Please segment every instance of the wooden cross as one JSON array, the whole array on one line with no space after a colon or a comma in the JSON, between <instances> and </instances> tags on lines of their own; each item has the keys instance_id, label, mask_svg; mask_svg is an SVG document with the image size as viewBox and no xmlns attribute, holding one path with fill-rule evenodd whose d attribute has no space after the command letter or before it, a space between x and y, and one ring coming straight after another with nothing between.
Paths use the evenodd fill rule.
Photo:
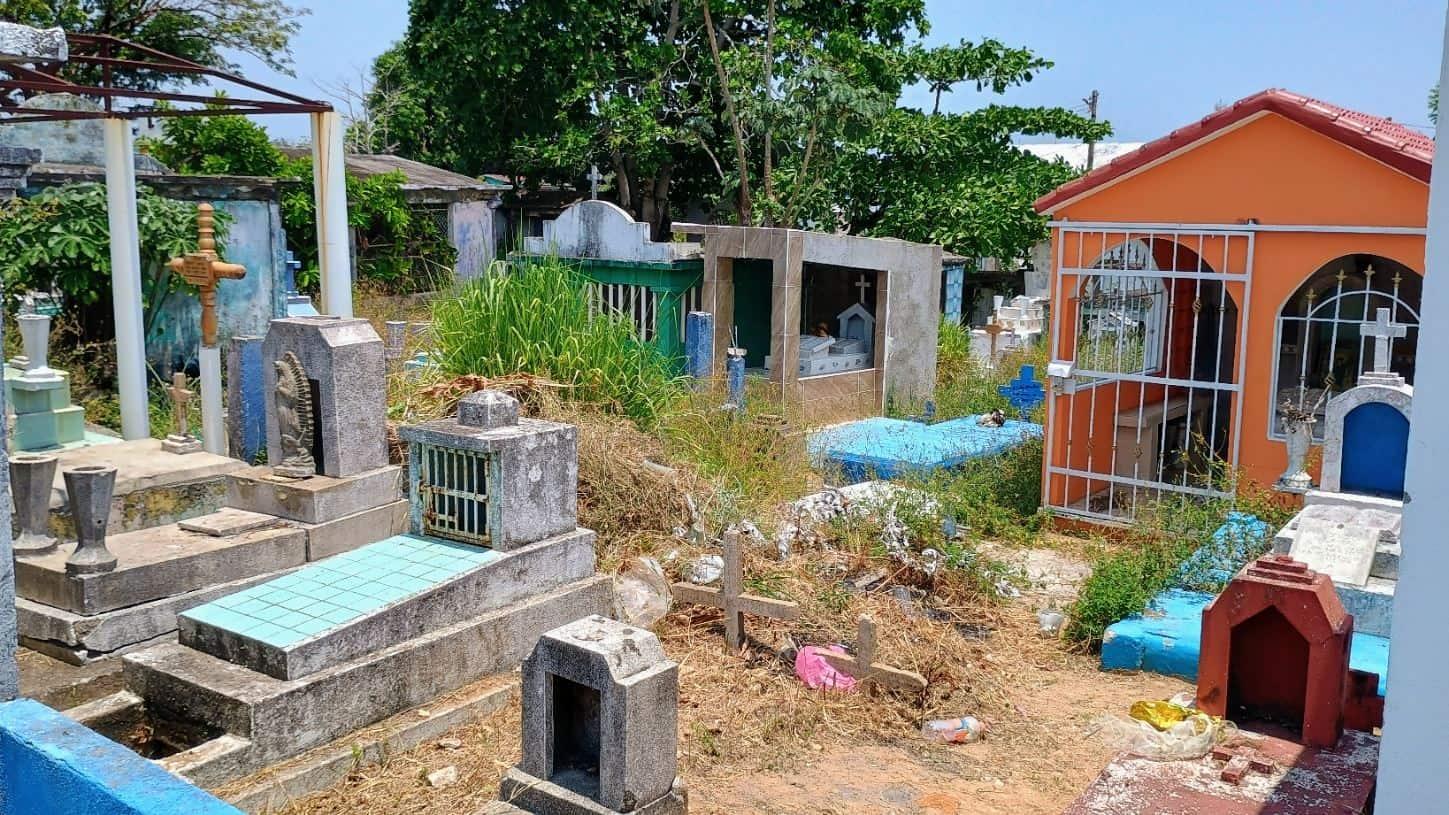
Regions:
<instances>
[{"instance_id":1,"label":"wooden cross","mask_svg":"<svg viewBox=\"0 0 1449 815\"><path fill-rule=\"evenodd\" d=\"M177 437L186 438L190 436L189 426L187 419L187 407L193 395L187 388L187 381L184 373L178 371L173 374L172 385L168 390L173 402L173 420L174 432Z\"/></svg>"},{"instance_id":2,"label":"wooden cross","mask_svg":"<svg viewBox=\"0 0 1449 815\"><path fill-rule=\"evenodd\" d=\"M1213 747L1211 753L1213 760L1224 763L1220 776L1222 781L1239 786L1249 772L1256 772L1265 775L1271 774L1276 768L1274 762L1262 756L1255 747L1249 744L1226 744Z\"/></svg>"},{"instance_id":3,"label":"wooden cross","mask_svg":"<svg viewBox=\"0 0 1449 815\"><path fill-rule=\"evenodd\" d=\"M214 226L214 207L206 202L197 206L198 242L198 251L170 260L169 267L198 289L202 313L201 319L202 341L203 346L212 347L217 344L217 325L215 288L220 279L239 279L245 276L246 270L244 266L220 261L215 249Z\"/></svg>"},{"instance_id":4,"label":"wooden cross","mask_svg":"<svg viewBox=\"0 0 1449 815\"><path fill-rule=\"evenodd\" d=\"M788 620L798 618L799 608L794 602L775 600L743 592L743 575L739 532L732 529L724 534L724 566L721 576L721 587L717 589L681 582L674 583L671 591L678 601L722 609L724 613L725 638L727 649L732 653L737 652L743 647L746 637L744 618L745 614Z\"/></svg>"},{"instance_id":5,"label":"wooden cross","mask_svg":"<svg viewBox=\"0 0 1449 815\"><path fill-rule=\"evenodd\" d=\"M920 674L877 663L875 659L876 643L876 623L868 616L862 615L858 622L858 632L854 656L821 650L820 655L833 667L848 674L861 683L870 681L894 689L918 692L924 691L929 683Z\"/></svg>"},{"instance_id":6,"label":"wooden cross","mask_svg":"<svg viewBox=\"0 0 1449 815\"><path fill-rule=\"evenodd\" d=\"M989 336L989 357L987 367L994 368L997 349L997 339L998 335L1006 331L1006 327L1000 324L994 314L983 329Z\"/></svg>"},{"instance_id":7,"label":"wooden cross","mask_svg":"<svg viewBox=\"0 0 1449 815\"><path fill-rule=\"evenodd\" d=\"M1406 337L1407 325L1391 322L1390 312L1389 308L1378 308L1375 321L1367 321L1362 324L1362 333L1375 339L1374 365L1373 373L1388 373L1390 369L1390 350L1392 339Z\"/></svg>"}]
</instances>

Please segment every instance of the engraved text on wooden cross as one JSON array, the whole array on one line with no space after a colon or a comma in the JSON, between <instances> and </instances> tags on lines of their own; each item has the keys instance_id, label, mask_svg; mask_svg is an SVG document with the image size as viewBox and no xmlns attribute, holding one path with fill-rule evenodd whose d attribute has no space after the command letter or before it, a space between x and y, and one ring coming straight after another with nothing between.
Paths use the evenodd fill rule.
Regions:
<instances>
[{"instance_id":1,"label":"engraved text on wooden cross","mask_svg":"<svg viewBox=\"0 0 1449 815\"><path fill-rule=\"evenodd\" d=\"M213 347L217 344L216 287L218 281L224 279L239 279L245 276L246 270L244 266L220 261L215 248L214 219L214 207L210 204L201 202L198 206L198 251L189 253L180 258L173 258L169 263L170 268L198 289L202 313L201 320L202 346Z\"/></svg>"}]
</instances>

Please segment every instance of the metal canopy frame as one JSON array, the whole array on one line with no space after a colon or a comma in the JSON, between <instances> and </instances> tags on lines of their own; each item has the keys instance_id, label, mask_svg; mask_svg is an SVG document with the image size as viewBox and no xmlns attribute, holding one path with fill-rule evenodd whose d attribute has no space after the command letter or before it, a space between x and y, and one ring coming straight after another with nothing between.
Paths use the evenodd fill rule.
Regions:
<instances>
[{"instance_id":1,"label":"metal canopy frame","mask_svg":"<svg viewBox=\"0 0 1449 815\"><path fill-rule=\"evenodd\" d=\"M230 73L108 35L66 33L69 55L66 62L0 63L0 123L10 123L98 119L140 119L166 117L308 113L332 112L332 104L306 98ZM114 69L154 71L157 75L211 78L264 94L272 98L248 98L129 88L115 85L111 78ZM103 110L93 111L21 106L25 100L45 93L65 93L99 99ZM59 74L67 63L98 67L103 71L101 85L84 85L62 78ZM117 56L130 53L141 58ZM189 105L194 107L173 107L168 105ZM167 107L158 107L158 103L168 103Z\"/></svg>"}]
</instances>

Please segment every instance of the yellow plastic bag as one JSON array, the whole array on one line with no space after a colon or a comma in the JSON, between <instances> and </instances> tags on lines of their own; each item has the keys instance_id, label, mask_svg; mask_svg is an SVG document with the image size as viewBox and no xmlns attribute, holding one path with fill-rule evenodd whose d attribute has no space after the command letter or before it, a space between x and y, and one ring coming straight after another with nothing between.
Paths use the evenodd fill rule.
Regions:
<instances>
[{"instance_id":1,"label":"yellow plastic bag","mask_svg":"<svg viewBox=\"0 0 1449 815\"><path fill-rule=\"evenodd\" d=\"M1182 705L1167 700L1142 700L1134 703L1129 710L1129 716L1134 719L1148 723L1159 731L1164 731L1181 722L1202 715Z\"/></svg>"}]
</instances>

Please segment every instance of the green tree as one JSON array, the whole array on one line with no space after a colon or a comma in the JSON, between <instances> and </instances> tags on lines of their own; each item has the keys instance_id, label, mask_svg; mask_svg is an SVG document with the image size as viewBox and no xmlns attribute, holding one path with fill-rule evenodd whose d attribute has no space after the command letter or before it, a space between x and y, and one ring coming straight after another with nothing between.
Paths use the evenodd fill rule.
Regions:
<instances>
[{"instance_id":1,"label":"green tree","mask_svg":"<svg viewBox=\"0 0 1449 815\"><path fill-rule=\"evenodd\" d=\"M503 171L528 186L550 181L583 187L590 164L611 170L614 198L663 238L674 210L698 206L735 222L815 227L941 241L956 251L1019 256L1045 231L1030 202L1070 174L1011 147L1015 134L1048 134L1068 138L1100 138L1110 130L1063 109L995 106L969 114L940 114L939 97L965 81L996 94L1030 80L1051 63L1030 51L989 40L928 48L921 43L928 30L924 0L619 0L502 0L487 4L448 0L412 0L407 38L375 66L375 79L404 83L415 106L392 123L400 153L471 173ZM903 89L923 82L938 100L931 114L899 106Z\"/></svg>"},{"instance_id":2,"label":"green tree","mask_svg":"<svg viewBox=\"0 0 1449 815\"><path fill-rule=\"evenodd\" d=\"M86 339L107 340L115 336L112 309L106 305L111 296L108 209L104 184L82 183L44 189L33 197L12 199L0 204L0 278L7 292L59 290L64 296L65 308L78 319ZM196 250L196 209L193 203L163 198L144 185L138 187L137 209L143 280L144 330L148 336L154 320L171 295L191 288L169 269L168 260ZM219 210L216 223L219 242L223 247L230 217Z\"/></svg>"},{"instance_id":3,"label":"green tree","mask_svg":"<svg viewBox=\"0 0 1449 815\"><path fill-rule=\"evenodd\" d=\"M237 67L228 57L228 53L246 53L279 72L291 74L290 40L299 28L298 18L309 12L280 0L0 0L0 19L41 27L59 26L72 33L107 34L211 67L234 71ZM116 68L112 76L118 86L150 90L177 81L202 82L204 78L159 77L153 72ZM72 63L63 69L67 79L93 85L101 79L98 67ZM111 56L137 58L139 53L118 53Z\"/></svg>"}]
</instances>

